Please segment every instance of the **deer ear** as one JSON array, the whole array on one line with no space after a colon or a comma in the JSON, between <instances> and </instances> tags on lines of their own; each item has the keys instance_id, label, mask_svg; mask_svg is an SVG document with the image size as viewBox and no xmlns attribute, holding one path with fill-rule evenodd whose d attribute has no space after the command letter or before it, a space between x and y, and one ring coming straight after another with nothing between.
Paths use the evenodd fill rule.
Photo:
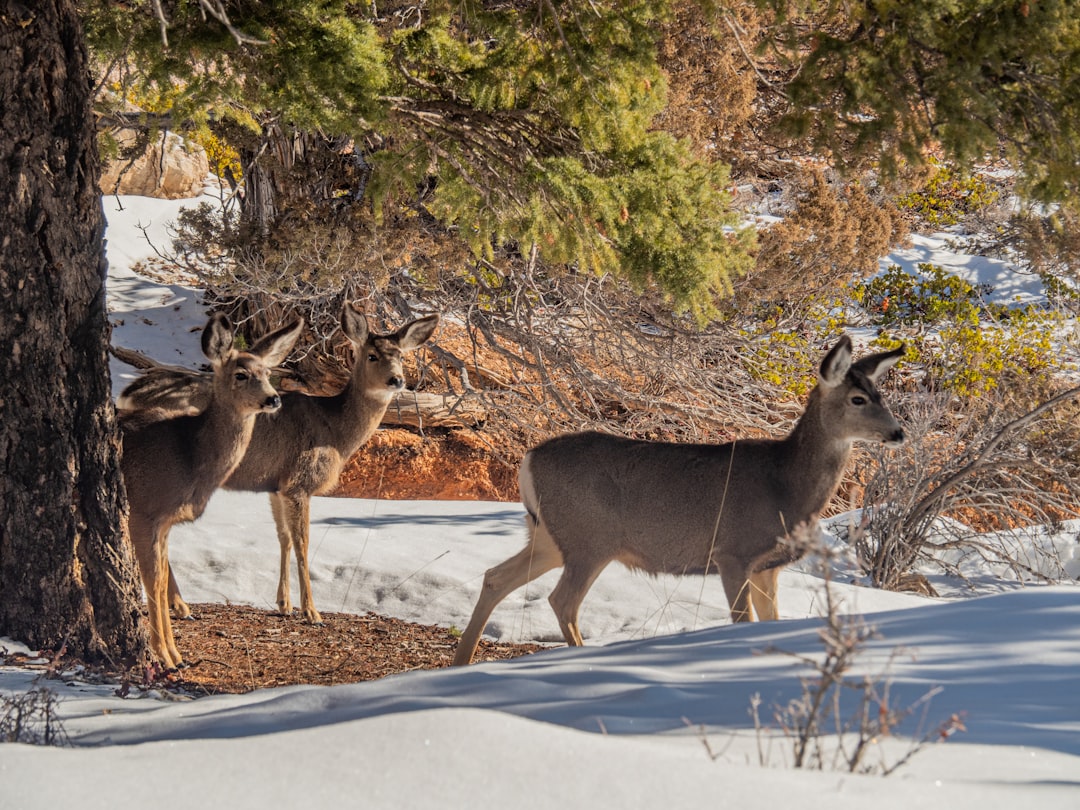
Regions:
<instances>
[{"instance_id":1,"label":"deer ear","mask_svg":"<svg viewBox=\"0 0 1080 810\"><path fill-rule=\"evenodd\" d=\"M270 367L276 366L285 360L301 333L304 325L304 320L298 318L287 325L261 338L251 350L251 354L258 356Z\"/></svg>"},{"instance_id":2,"label":"deer ear","mask_svg":"<svg viewBox=\"0 0 1080 810\"><path fill-rule=\"evenodd\" d=\"M856 367L863 373L876 385L879 379L903 357L907 348L902 344L898 348L891 351L872 355L863 358L856 363Z\"/></svg>"},{"instance_id":3,"label":"deer ear","mask_svg":"<svg viewBox=\"0 0 1080 810\"><path fill-rule=\"evenodd\" d=\"M233 349L233 331L228 318L222 312L215 312L210 318L204 328L201 338L201 345L204 355L216 366L224 362Z\"/></svg>"},{"instance_id":4,"label":"deer ear","mask_svg":"<svg viewBox=\"0 0 1080 810\"><path fill-rule=\"evenodd\" d=\"M356 303L346 302L343 307L341 317L341 327L348 340L357 345L362 345L368 339L369 329L365 316Z\"/></svg>"},{"instance_id":5,"label":"deer ear","mask_svg":"<svg viewBox=\"0 0 1080 810\"><path fill-rule=\"evenodd\" d=\"M826 387L833 387L840 384L845 378L851 366L852 346L850 337L845 334L840 339L826 355L823 359L819 371L819 382Z\"/></svg>"},{"instance_id":6,"label":"deer ear","mask_svg":"<svg viewBox=\"0 0 1080 810\"><path fill-rule=\"evenodd\" d=\"M439 314L433 314L415 320L400 328L397 333L399 346L404 351L413 350L427 341L432 335L439 321Z\"/></svg>"}]
</instances>

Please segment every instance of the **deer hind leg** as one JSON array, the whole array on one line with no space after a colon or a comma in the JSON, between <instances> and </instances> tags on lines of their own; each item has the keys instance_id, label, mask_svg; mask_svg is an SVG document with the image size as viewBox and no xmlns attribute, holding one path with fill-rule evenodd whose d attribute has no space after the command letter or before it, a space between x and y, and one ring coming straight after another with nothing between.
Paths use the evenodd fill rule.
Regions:
<instances>
[{"instance_id":1,"label":"deer hind leg","mask_svg":"<svg viewBox=\"0 0 1080 810\"><path fill-rule=\"evenodd\" d=\"M270 493L270 501L280 547L280 557L279 580L276 598L279 614L290 615L292 611L289 576L289 563L293 541L287 509L283 496L276 493Z\"/></svg>"},{"instance_id":2,"label":"deer hind leg","mask_svg":"<svg viewBox=\"0 0 1080 810\"><path fill-rule=\"evenodd\" d=\"M177 619L189 619L192 615L191 609L182 597L170 563L168 564L168 603Z\"/></svg>"},{"instance_id":3,"label":"deer hind leg","mask_svg":"<svg viewBox=\"0 0 1080 810\"><path fill-rule=\"evenodd\" d=\"M551 570L563 564L562 554L542 524L536 524L531 516L526 517L529 539L525 548L517 554L486 572L479 597L468 625L459 640L453 664L458 666L470 663L488 619L496 606L511 592Z\"/></svg>"},{"instance_id":4,"label":"deer hind leg","mask_svg":"<svg viewBox=\"0 0 1080 810\"><path fill-rule=\"evenodd\" d=\"M608 561L575 561L566 563L563 574L549 597L549 603L556 615L565 639L570 646L584 646L578 620L578 615L582 601L597 577Z\"/></svg>"},{"instance_id":5,"label":"deer hind leg","mask_svg":"<svg viewBox=\"0 0 1080 810\"><path fill-rule=\"evenodd\" d=\"M759 621L770 621L779 619L777 591L780 566L750 574L748 579L752 604Z\"/></svg>"},{"instance_id":6,"label":"deer hind leg","mask_svg":"<svg viewBox=\"0 0 1080 810\"><path fill-rule=\"evenodd\" d=\"M751 603L751 595L753 588L751 584L747 567L743 564L731 558L717 560L722 582L729 603L732 622L737 623L754 621Z\"/></svg>"}]
</instances>

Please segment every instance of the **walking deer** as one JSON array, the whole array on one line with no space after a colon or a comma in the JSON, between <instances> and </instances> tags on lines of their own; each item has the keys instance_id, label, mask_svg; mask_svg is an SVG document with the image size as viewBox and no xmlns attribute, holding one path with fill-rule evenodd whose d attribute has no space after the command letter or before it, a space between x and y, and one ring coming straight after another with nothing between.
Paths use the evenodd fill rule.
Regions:
<instances>
[{"instance_id":1,"label":"walking deer","mask_svg":"<svg viewBox=\"0 0 1080 810\"><path fill-rule=\"evenodd\" d=\"M719 573L735 622L751 621L755 609L760 620L778 619L777 580L780 568L801 556L785 539L797 526L812 526L837 489L854 440L900 445L905 435L879 394L876 382L903 356L904 348L865 357L852 365L852 343L846 335L822 358L817 383L797 424L785 439L743 439L724 444L679 444L639 441L593 432L566 435L546 441L526 453L519 472L520 493L525 507L528 542L522 551L486 572L478 602L457 647L454 665L469 664L491 612L510 592L560 565L564 570L549 599L568 645L583 645L577 614L584 597L601 570L612 561L653 574Z\"/></svg>"},{"instance_id":2,"label":"walking deer","mask_svg":"<svg viewBox=\"0 0 1080 810\"><path fill-rule=\"evenodd\" d=\"M167 669L184 666L176 645L168 609L168 534L173 525L198 519L212 495L242 459L254 429L256 414L277 411L282 401L268 379L271 369L283 361L301 332L302 322L296 321L262 338L248 353L233 349L233 334L226 317L218 313L211 317L202 334L202 350L213 366L210 395L205 409L197 414L176 415L160 409L120 412L123 446L121 466L129 501L129 530L147 597L152 651Z\"/></svg>"},{"instance_id":3,"label":"walking deer","mask_svg":"<svg viewBox=\"0 0 1080 810\"><path fill-rule=\"evenodd\" d=\"M404 387L402 355L419 347L431 337L438 323L439 315L429 315L412 321L390 334L371 333L363 313L355 304L345 304L341 314L341 328L353 346L353 363L350 379L343 391L334 396L312 396L297 392L284 393L279 413L258 417L246 455L224 484L225 489L269 493L280 547L280 569L276 604L283 615L292 612L289 578L289 555L296 553L302 617L318 625L323 620L312 599L309 569L310 498L333 489L347 460L374 434L394 395ZM141 407L153 406L157 392L182 390L185 385L180 374L172 386L162 374L141 384L139 379L123 392L121 401ZM191 615L170 570L170 601L179 618Z\"/></svg>"}]
</instances>

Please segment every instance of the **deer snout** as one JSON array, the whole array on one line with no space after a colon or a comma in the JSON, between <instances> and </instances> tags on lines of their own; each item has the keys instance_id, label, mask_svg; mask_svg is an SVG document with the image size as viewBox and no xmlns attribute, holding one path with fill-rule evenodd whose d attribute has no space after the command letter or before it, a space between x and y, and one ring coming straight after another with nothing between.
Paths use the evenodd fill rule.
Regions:
<instances>
[{"instance_id":1,"label":"deer snout","mask_svg":"<svg viewBox=\"0 0 1080 810\"><path fill-rule=\"evenodd\" d=\"M905 435L903 429L898 427L888 436L883 440L883 444L888 447L897 447L903 444L905 440Z\"/></svg>"},{"instance_id":2,"label":"deer snout","mask_svg":"<svg viewBox=\"0 0 1080 810\"><path fill-rule=\"evenodd\" d=\"M404 388L405 384L404 378L397 375L395 375L388 378L387 383L388 388L395 390L400 390Z\"/></svg>"},{"instance_id":3,"label":"deer snout","mask_svg":"<svg viewBox=\"0 0 1080 810\"><path fill-rule=\"evenodd\" d=\"M280 396L276 394L268 397L263 401L261 409L265 412L274 412L280 409L282 402Z\"/></svg>"}]
</instances>

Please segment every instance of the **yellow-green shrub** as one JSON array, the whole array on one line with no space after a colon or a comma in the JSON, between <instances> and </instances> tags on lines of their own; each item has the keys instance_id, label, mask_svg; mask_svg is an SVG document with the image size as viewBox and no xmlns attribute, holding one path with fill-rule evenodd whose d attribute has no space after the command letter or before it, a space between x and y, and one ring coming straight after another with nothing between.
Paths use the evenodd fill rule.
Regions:
<instances>
[{"instance_id":1,"label":"yellow-green shrub","mask_svg":"<svg viewBox=\"0 0 1080 810\"><path fill-rule=\"evenodd\" d=\"M929 226L944 227L957 224L966 215L983 209L997 201L998 193L981 177L974 175L963 175L943 164L937 164L937 168L930 177L925 187L917 191L904 195L897 200L898 206Z\"/></svg>"}]
</instances>

